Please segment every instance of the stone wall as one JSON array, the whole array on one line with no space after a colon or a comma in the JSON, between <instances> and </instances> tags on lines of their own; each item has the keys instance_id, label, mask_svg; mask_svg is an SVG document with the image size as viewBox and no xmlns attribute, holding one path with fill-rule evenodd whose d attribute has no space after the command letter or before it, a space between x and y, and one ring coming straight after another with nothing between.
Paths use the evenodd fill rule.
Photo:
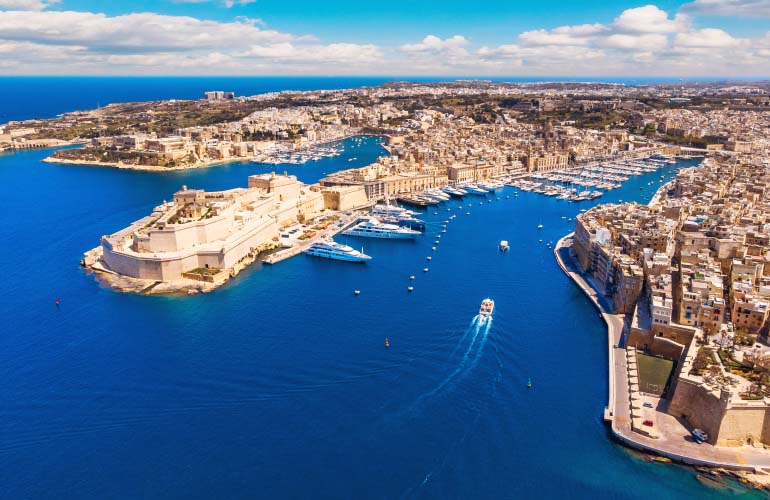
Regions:
<instances>
[{"instance_id":1,"label":"stone wall","mask_svg":"<svg viewBox=\"0 0 770 500\"><path fill-rule=\"evenodd\" d=\"M745 444L751 444L765 442L769 442L766 433L766 408L747 403L746 406L731 406L725 413L722 420L717 442L718 446L741 446Z\"/></svg>"},{"instance_id":2,"label":"stone wall","mask_svg":"<svg viewBox=\"0 0 770 500\"><path fill-rule=\"evenodd\" d=\"M193 248L159 257L141 253L114 249L107 238L102 239L103 254L102 259L107 268L119 274L135 278L152 280L167 281L181 278L184 272L201 267L224 269L231 268L255 248L279 234L278 225L273 218L265 218L248 230L237 233L222 242L222 246L213 249Z\"/></svg>"},{"instance_id":3,"label":"stone wall","mask_svg":"<svg viewBox=\"0 0 770 500\"><path fill-rule=\"evenodd\" d=\"M708 433L710 443L715 444L719 436L723 412L722 402L716 395L699 384L691 380L680 378L675 387L668 413L676 417L684 417L692 427L701 429Z\"/></svg>"}]
</instances>

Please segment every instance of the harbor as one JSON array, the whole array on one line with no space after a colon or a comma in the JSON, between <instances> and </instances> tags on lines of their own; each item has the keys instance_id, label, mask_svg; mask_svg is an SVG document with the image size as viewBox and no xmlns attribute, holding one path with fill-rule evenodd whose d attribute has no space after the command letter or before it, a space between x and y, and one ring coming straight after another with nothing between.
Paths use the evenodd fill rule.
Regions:
<instances>
[{"instance_id":1,"label":"harbor","mask_svg":"<svg viewBox=\"0 0 770 500\"><path fill-rule=\"evenodd\" d=\"M128 171L53 165L33 168L46 151L31 151L0 157L3 195L12 203L22 203L22 185L60 192L58 199L43 197L6 228L24 244L4 248L8 256L24 266L9 268L1 308L13 317L13 328L0 340L6 372L3 406L6 435L0 450L7 461L50 470L37 481L45 491L67 481L57 462L85 460L97 471L130 462L125 441L186 443L190 452L168 462L164 453L152 451L118 477L98 475L74 487L83 497L140 482L162 468L178 479L188 474L226 475L232 461L250 461L259 465L244 487L261 487L264 496L301 495L307 491L279 472L286 469L323 484L326 472L301 458L311 446L319 460L333 460L343 442L352 481L326 490L344 497L353 489L365 497L366 485L354 478L367 474L387 475L395 471L390 460L372 462L363 456L400 457L397 477L382 484L382 494L397 498L429 475L463 495L495 497L501 491L481 480L489 474L529 497L559 495L565 487L583 495L617 494L663 482L673 491L686 490L699 498L718 498L716 491L701 485L687 469L635 459L608 438L600 418L607 399L606 329L594 308L561 272L545 244L567 234L581 206L510 188L483 197L467 196L428 208L415 210L427 226L424 235L409 242L335 235L334 239L373 257L363 265L299 255L274 266L251 265L213 293L184 297L146 297L114 293L92 282L75 263L94 238L140 218L184 184L214 191L237 185L260 170L240 164L147 178ZM656 173L642 175L607 193L600 201L645 200L653 193L637 188L677 167L669 166ZM506 447L478 468L459 475L438 466L445 459L451 470L465 465L456 453L487 456L492 440ZM488 331L473 320L486 297L494 299L494 317ZM309 163L306 170L289 170L308 183L325 168ZM201 467L196 457L223 452L230 458ZM612 480L597 485L595 463L603 463ZM293 429L291 444L275 434L277 422ZM195 496L187 483L174 481L178 493ZM130 201L115 195L129 183L134 193ZM74 402L92 401L99 413L90 413ZM434 450L415 449L414 442L434 441ZM17 479L8 479L6 492L19 491ZM106 447L113 451L91 456L86 450ZM551 478L529 486L522 477ZM307 411L311 411L318 426L308 426ZM498 250L502 239L510 243L508 252ZM42 409L56 419L40 419ZM53 220L54 210L69 216ZM110 399L118 387L122 397Z\"/></svg>"},{"instance_id":2,"label":"harbor","mask_svg":"<svg viewBox=\"0 0 770 500\"><path fill-rule=\"evenodd\" d=\"M606 192L621 187L629 178L657 171L664 166L677 163L674 159L661 155L652 155L646 158L600 162L593 162L586 165L557 172L549 173L533 174L527 178L507 182L510 186L544 195L571 202L594 200L603 196ZM655 186L656 180L648 181L647 186ZM662 177L656 183L662 183ZM694 158L688 155L687 159Z\"/></svg>"}]
</instances>

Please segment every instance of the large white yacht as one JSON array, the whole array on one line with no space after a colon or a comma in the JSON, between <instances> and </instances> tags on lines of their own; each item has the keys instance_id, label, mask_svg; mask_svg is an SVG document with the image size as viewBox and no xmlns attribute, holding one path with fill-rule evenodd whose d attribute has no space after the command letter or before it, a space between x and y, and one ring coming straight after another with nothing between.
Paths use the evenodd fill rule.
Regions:
<instances>
[{"instance_id":1,"label":"large white yacht","mask_svg":"<svg viewBox=\"0 0 770 500\"><path fill-rule=\"evenodd\" d=\"M414 216L418 213L396 205L390 205L390 202L385 204L378 204L373 207L371 211L372 215L379 216L397 216L397 217Z\"/></svg>"},{"instance_id":2,"label":"large white yacht","mask_svg":"<svg viewBox=\"0 0 770 500\"><path fill-rule=\"evenodd\" d=\"M331 239L327 239L315 243L308 248L305 253L312 256L327 258L337 260L357 262L364 262L371 259L371 257L348 246L335 242Z\"/></svg>"},{"instance_id":3,"label":"large white yacht","mask_svg":"<svg viewBox=\"0 0 770 500\"><path fill-rule=\"evenodd\" d=\"M389 224L383 223L375 218L370 218L355 225L343 232L343 234L353 236L376 238L393 239L411 239L421 234L420 232L394 224Z\"/></svg>"},{"instance_id":4,"label":"large white yacht","mask_svg":"<svg viewBox=\"0 0 770 500\"><path fill-rule=\"evenodd\" d=\"M480 195L484 196L487 195L488 191L478 185L474 184L463 185L463 189L470 194L476 195Z\"/></svg>"}]
</instances>

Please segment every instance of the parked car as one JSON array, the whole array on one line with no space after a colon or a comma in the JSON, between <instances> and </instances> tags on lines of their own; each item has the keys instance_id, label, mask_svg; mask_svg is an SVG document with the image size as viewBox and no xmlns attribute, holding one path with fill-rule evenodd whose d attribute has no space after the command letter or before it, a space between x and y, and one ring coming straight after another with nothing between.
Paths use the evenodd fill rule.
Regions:
<instances>
[{"instance_id":1,"label":"parked car","mask_svg":"<svg viewBox=\"0 0 770 500\"><path fill-rule=\"evenodd\" d=\"M642 425L646 426L653 427L653 421L648 419L649 420L644 420L642 423Z\"/></svg>"},{"instance_id":2,"label":"parked car","mask_svg":"<svg viewBox=\"0 0 770 500\"><path fill-rule=\"evenodd\" d=\"M653 408L653 404L650 402L644 402L643 405L644 407L649 408Z\"/></svg>"},{"instance_id":3,"label":"parked car","mask_svg":"<svg viewBox=\"0 0 770 500\"><path fill-rule=\"evenodd\" d=\"M703 443L703 442L708 440L708 434L704 431L700 429L694 429L691 433L694 441L699 444Z\"/></svg>"}]
</instances>

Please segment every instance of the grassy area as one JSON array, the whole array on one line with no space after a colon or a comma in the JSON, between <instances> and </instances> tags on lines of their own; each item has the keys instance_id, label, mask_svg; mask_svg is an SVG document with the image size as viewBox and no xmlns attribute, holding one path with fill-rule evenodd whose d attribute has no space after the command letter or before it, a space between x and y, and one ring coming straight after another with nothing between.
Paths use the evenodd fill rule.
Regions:
<instances>
[{"instance_id":1,"label":"grassy area","mask_svg":"<svg viewBox=\"0 0 770 500\"><path fill-rule=\"evenodd\" d=\"M671 375L673 371L674 365L673 361L637 353L637 362L639 377L640 391L660 396L664 396Z\"/></svg>"}]
</instances>

